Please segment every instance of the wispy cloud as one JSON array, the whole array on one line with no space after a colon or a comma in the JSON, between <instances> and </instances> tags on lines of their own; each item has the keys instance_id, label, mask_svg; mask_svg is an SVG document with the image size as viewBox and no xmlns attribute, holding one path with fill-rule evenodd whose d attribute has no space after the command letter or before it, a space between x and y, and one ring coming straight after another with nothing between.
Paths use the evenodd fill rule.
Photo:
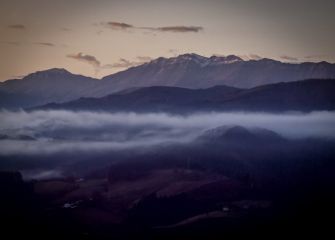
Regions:
<instances>
[{"instance_id":1,"label":"wispy cloud","mask_svg":"<svg viewBox=\"0 0 335 240\"><path fill-rule=\"evenodd\" d=\"M260 56L256 54L248 54L244 55L238 55L238 57L242 58L242 59L247 61L248 60L259 60L263 58L263 57Z\"/></svg>"},{"instance_id":2,"label":"wispy cloud","mask_svg":"<svg viewBox=\"0 0 335 240\"><path fill-rule=\"evenodd\" d=\"M304 59L308 60L309 61L325 61L326 59L330 59L331 57L331 55L321 54L317 55L309 55L304 57Z\"/></svg>"},{"instance_id":3,"label":"wispy cloud","mask_svg":"<svg viewBox=\"0 0 335 240\"><path fill-rule=\"evenodd\" d=\"M114 30L124 30L128 29L135 28L133 25L121 22L117 22L112 21L108 22L103 22L102 25L106 27L110 28Z\"/></svg>"},{"instance_id":4,"label":"wispy cloud","mask_svg":"<svg viewBox=\"0 0 335 240\"><path fill-rule=\"evenodd\" d=\"M100 61L98 61L96 57L91 55L87 55L80 52L81 53L75 54L68 54L67 57L70 58L83 62L87 63L91 65L95 68L97 69L100 68Z\"/></svg>"},{"instance_id":5,"label":"wispy cloud","mask_svg":"<svg viewBox=\"0 0 335 240\"><path fill-rule=\"evenodd\" d=\"M64 28L61 28L61 30L67 32L72 31L72 29L66 27L62 27Z\"/></svg>"},{"instance_id":6,"label":"wispy cloud","mask_svg":"<svg viewBox=\"0 0 335 240\"><path fill-rule=\"evenodd\" d=\"M80 52L81 53L73 54L68 54L67 57L70 58L89 64L94 68L95 74L98 74L99 71L104 69L123 68L127 68L140 65L150 61L153 59L147 56L137 56L135 60L128 60L124 58L120 58L119 61L111 64L102 64L95 56L91 55L87 55Z\"/></svg>"},{"instance_id":7,"label":"wispy cloud","mask_svg":"<svg viewBox=\"0 0 335 240\"><path fill-rule=\"evenodd\" d=\"M32 44L37 45L51 47L55 47L55 44L48 42L35 42Z\"/></svg>"},{"instance_id":8,"label":"wispy cloud","mask_svg":"<svg viewBox=\"0 0 335 240\"><path fill-rule=\"evenodd\" d=\"M262 59L262 57L256 54L249 54L249 57L254 60L258 60Z\"/></svg>"},{"instance_id":9,"label":"wispy cloud","mask_svg":"<svg viewBox=\"0 0 335 240\"><path fill-rule=\"evenodd\" d=\"M21 42L15 41L1 41L2 44L5 44L17 46L21 45Z\"/></svg>"},{"instance_id":10,"label":"wispy cloud","mask_svg":"<svg viewBox=\"0 0 335 240\"><path fill-rule=\"evenodd\" d=\"M11 24L13 25L8 25L8 28L12 29L21 30L25 30L26 28L26 26L21 24Z\"/></svg>"},{"instance_id":11,"label":"wispy cloud","mask_svg":"<svg viewBox=\"0 0 335 240\"><path fill-rule=\"evenodd\" d=\"M118 62L111 64L107 64L102 67L104 68L127 68L133 66L132 62L123 58L120 58Z\"/></svg>"},{"instance_id":12,"label":"wispy cloud","mask_svg":"<svg viewBox=\"0 0 335 240\"><path fill-rule=\"evenodd\" d=\"M294 57L286 55L281 55L280 58L286 61L297 61L300 60L296 57Z\"/></svg>"},{"instance_id":13,"label":"wispy cloud","mask_svg":"<svg viewBox=\"0 0 335 240\"><path fill-rule=\"evenodd\" d=\"M153 28L153 30L165 32L174 32L179 33L194 32L198 32L203 30L203 27L197 26L169 26L165 27Z\"/></svg>"},{"instance_id":14,"label":"wispy cloud","mask_svg":"<svg viewBox=\"0 0 335 240\"><path fill-rule=\"evenodd\" d=\"M0 43L5 44L17 46L23 45L27 46L25 45L32 45L48 47L56 47L57 45L53 43L49 42L27 42L11 41L1 41Z\"/></svg>"},{"instance_id":15,"label":"wispy cloud","mask_svg":"<svg viewBox=\"0 0 335 240\"><path fill-rule=\"evenodd\" d=\"M152 60L152 58L147 56L138 56L137 55L136 60L132 61L122 58L120 58L118 62L111 64L107 64L101 67L106 68L127 68L137 66L143 64Z\"/></svg>"},{"instance_id":16,"label":"wispy cloud","mask_svg":"<svg viewBox=\"0 0 335 240\"><path fill-rule=\"evenodd\" d=\"M148 56L138 56L136 57L139 61L144 62L148 62L152 60L152 58Z\"/></svg>"},{"instance_id":17,"label":"wispy cloud","mask_svg":"<svg viewBox=\"0 0 335 240\"><path fill-rule=\"evenodd\" d=\"M177 49L170 49L167 51L170 55L171 54L175 57L181 52Z\"/></svg>"},{"instance_id":18,"label":"wispy cloud","mask_svg":"<svg viewBox=\"0 0 335 240\"><path fill-rule=\"evenodd\" d=\"M113 30L121 30L126 31L132 29L139 29L152 31L159 32L164 32L181 33L185 33L192 32L196 33L201 31L205 29L204 28L200 26L182 26L184 25L176 26L169 26L157 27L141 26L137 26L130 24L127 23L110 21L111 22L101 22L101 25L105 27L109 28Z\"/></svg>"}]
</instances>

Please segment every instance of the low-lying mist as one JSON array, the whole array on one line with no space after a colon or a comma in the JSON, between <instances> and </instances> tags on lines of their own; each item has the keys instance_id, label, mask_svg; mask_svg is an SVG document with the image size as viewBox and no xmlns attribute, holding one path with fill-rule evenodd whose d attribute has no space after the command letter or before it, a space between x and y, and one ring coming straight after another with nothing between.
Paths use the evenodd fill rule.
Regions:
<instances>
[{"instance_id":1,"label":"low-lying mist","mask_svg":"<svg viewBox=\"0 0 335 240\"><path fill-rule=\"evenodd\" d=\"M155 145L170 142L187 142L192 140L208 129L224 125L238 125L246 127L258 127L272 130L287 138L335 138L335 112L290 113L280 114L238 112L222 113L215 112L181 116L158 113L139 114L133 113L116 113L60 111L34 111L30 112L22 111L13 112L0 111L0 155L33 154L47 154L65 151L100 151L114 149L113 150Z\"/></svg>"}]
</instances>

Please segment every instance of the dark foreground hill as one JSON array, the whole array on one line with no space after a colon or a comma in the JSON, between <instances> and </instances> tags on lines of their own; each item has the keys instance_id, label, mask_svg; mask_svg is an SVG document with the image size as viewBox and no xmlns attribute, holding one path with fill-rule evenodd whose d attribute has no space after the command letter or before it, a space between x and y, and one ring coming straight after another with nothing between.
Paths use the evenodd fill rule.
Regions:
<instances>
[{"instance_id":1,"label":"dark foreground hill","mask_svg":"<svg viewBox=\"0 0 335 240\"><path fill-rule=\"evenodd\" d=\"M332 222L328 219L333 215L334 189L335 150L333 141L318 139L285 139L274 132L264 129L250 129L238 126L223 126L203 132L195 141L185 144L169 144L140 149L125 150L120 152L63 153L46 156L20 156L16 158L5 156L1 157L1 163L16 161L16 166L29 168L28 165L45 168L48 163L55 168L64 170L63 177L32 181L28 184L23 182L20 174L4 172L0 176L3 196L0 200L1 217L3 229L13 236L23 232L28 236L82 239L209 239L245 237L262 237L266 239L273 234L280 237L290 235L309 236L313 233L322 238L326 234L332 232Z\"/></svg>"}]
</instances>

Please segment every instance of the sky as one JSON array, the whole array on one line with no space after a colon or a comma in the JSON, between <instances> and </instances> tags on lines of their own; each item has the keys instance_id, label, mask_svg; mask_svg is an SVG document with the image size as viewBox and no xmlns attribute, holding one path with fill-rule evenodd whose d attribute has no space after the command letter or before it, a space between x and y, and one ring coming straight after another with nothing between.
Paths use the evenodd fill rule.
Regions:
<instances>
[{"instance_id":1,"label":"sky","mask_svg":"<svg viewBox=\"0 0 335 240\"><path fill-rule=\"evenodd\" d=\"M204 56L236 54L247 59L263 57L271 58L286 62L322 61L335 62L335 0L168 0L56 0L0 0L0 81L15 78L20 78L32 72L53 68L64 68L75 73L99 78L154 59L158 57L171 57L186 53L196 53Z\"/></svg>"}]
</instances>

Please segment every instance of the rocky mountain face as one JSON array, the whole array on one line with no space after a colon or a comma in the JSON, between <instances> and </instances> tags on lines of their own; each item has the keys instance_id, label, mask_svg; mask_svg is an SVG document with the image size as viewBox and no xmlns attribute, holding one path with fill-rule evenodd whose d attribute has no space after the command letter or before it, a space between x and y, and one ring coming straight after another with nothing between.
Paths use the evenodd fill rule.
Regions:
<instances>
[{"instance_id":1,"label":"rocky mountain face","mask_svg":"<svg viewBox=\"0 0 335 240\"><path fill-rule=\"evenodd\" d=\"M298 64L286 63L269 59L252 60L246 61L235 55L230 55L226 57L213 56L208 58L194 54L186 54L171 58L159 58L143 65L131 68L121 72L104 77L102 80L101 88L96 89L96 94L100 96L104 94L102 89L112 88L118 90L124 89L129 87L158 86L169 86L191 88L207 88L218 85L226 85L241 88L249 88L266 84L281 82L287 82L313 78L335 78L335 64L331 64L326 62L314 63L302 63Z\"/></svg>"}]
</instances>

